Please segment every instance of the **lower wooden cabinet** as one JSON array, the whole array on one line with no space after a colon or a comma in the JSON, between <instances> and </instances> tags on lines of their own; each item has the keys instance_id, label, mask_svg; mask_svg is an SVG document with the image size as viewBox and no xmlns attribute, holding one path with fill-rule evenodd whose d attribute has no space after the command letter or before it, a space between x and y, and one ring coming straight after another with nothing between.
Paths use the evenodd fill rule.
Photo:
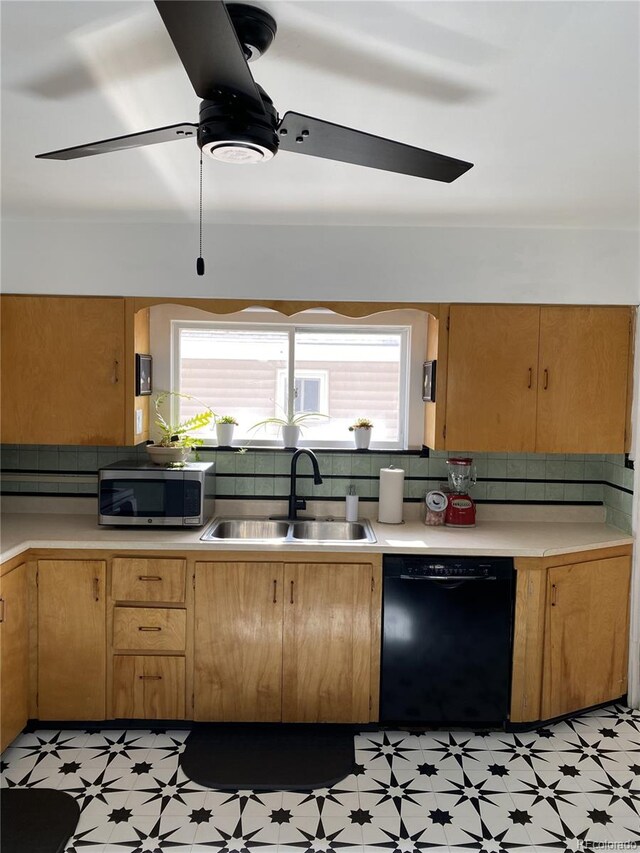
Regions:
<instances>
[{"instance_id":1,"label":"lower wooden cabinet","mask_svg":"<svg viewBox=\"0 0 640 853\"><path fill-rule=\"evenodd\" d=\"M100 720L105 718L106 644L106 562L99 560L38 560L38 717L44 720Z\"/></svg>"},{"instance_id":2,"label":"lower wooden cabinet","mask_svg":"<svg viewBox=\"0 0 640 853\"><path fill-rule=\"evenodd\" d=\"M116 655L113 659L113 716L117 718L160 719L185 719L185 658L179 656L151 655Z\"/></svg>"},{"instance_id":3,"label":"lower wooden cabinet","mask_svg":"<svg viewBox=\"0 0 640 853\"><path fill-rule=\"evenodd\" d=\"M282 563L220 562L221 563L196 563L194 677L194 708L196 720L274 722L281 720L282 666L283 569Z\"/></svg>"},{"instance_id":4,"label":"lower wooden cabinet","mask_svg":"<svg viewBox=\"0 0 640 853\"><path fill-rule=\"evenodd\" d=\"M0 579L0 753L4 750L23 729L28 719L29 685L29 634L28 611L27 566L23 564L16 567Z\"/></svg>"},{"instance_id":5,"label":"lower wooden cabinet","mask_svg":"<svg viewBox=\"0 0 640 853\"><path fill-rule=\"evenodd\" d=\"M366 722L370 717L371 673L372 568L371 564L307 564L204 562L196 564L194 697L196 720L322 722Z\"/></svg>"},{"instance_id":6,"label":"lower wooden cabinet","mask_svg":"<svg viewBox=\"0 0 640 853\"><path fill-rule=\"evenodd\" d=\"M629 619L629 594L631 567L629 557L616 557L548 569L547 579L546 612L542 703L542 719L548 719L618 698L626 692Z\"/></svg>"},{"instance_id":7,"label":"lower wooden cabinet","mask_svg":"<svg viewBox=\"0 0 640 853\"><path fill-rule=\"evenodd\" d=\"M285 580L282 720L289 722L363 722L369 720L370 704L371 615L372 565L332 564L287 564L284 574Z\"/></svg>"}]
</instances>

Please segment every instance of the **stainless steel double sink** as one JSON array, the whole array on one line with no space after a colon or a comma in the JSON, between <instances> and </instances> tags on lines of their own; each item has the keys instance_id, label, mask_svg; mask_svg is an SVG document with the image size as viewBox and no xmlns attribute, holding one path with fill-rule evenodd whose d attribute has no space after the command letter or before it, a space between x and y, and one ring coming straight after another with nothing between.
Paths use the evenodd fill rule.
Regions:
<instances>
[{"instance_id":1,"label":"stainless steel double sink","mask_svg":"<svg viewBox=\"0 0 640 853\"><path fill-rule=\"evenodd\" d=\"M201 537L201 541L229 542L280 543L289 543L293 544L306 543L374 544L376 539L369 521L348 522L338 519L301 519L293 521L261 518L219 518L214 520Z\"/></svg>"}]
</instances>

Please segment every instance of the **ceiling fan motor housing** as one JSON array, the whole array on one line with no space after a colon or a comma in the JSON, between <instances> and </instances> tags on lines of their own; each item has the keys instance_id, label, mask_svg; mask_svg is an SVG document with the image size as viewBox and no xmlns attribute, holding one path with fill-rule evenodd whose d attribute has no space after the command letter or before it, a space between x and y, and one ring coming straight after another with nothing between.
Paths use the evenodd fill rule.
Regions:
<instances>
[{"instance_id":1,"label":"ceiling fan motor housing","mask_svg":"<svg viewBox=\"0 0 640 853\"><path fill-rule=\"evenodd\" d=\"M273 17L261 8L241 3L225 3L226 7L248 63L256 60L266 52L274 40L277 30L276 22Z\"/></svg>"},{"instance_id":2,"label":"ceiling fan motor housing","mask_svg":"<svg viewBox=\"0 0 640 853\"><path fill-rule=\"evenodd\" d=\"M215 100L205 100L201 102L199 117L198 144L202 151L218 161L234 164L254 164L271 160L278 150L279 138L277 133L278 115L270 98L262 88L258 87L263 101L265 113L259 114L237 94L220 92Z\"/></svg>"}]
</instances>

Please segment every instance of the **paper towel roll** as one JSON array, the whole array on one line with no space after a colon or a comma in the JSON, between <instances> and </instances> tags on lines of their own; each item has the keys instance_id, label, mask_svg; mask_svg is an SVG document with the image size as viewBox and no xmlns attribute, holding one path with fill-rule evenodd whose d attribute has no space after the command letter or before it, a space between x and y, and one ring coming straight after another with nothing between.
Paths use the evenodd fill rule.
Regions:
<instances>
[{"instance_id":1,"label":"paper towel roll","mask_svg":"<svg viewBox=\"0 0 640 853\"><path fill-rule=\"evenodd\" d=\"M380 469L378 521L382 523L397 524L402 523L403 515L404 470L392 467Z\"/></svg>"}]
</instances>

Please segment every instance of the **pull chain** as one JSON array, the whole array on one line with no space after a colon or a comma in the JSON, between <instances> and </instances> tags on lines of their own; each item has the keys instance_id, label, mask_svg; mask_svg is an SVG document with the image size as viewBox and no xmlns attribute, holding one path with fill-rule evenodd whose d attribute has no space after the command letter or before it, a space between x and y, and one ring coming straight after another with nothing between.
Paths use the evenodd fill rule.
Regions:
<instances>
[{"instance_id":1,"label":"pull chain","mask_svg":"<svg viewBox=\"0 0 640 853\"><path fill-rule=\"evenodd\" d=\"M204 275L205 269L205 264L202 255L202 243L203 221L203 164L202 151L200 151L199 194L199 257L197 258L196 267L197 275L201 276Z\"/></svg>"}]
</instances>

